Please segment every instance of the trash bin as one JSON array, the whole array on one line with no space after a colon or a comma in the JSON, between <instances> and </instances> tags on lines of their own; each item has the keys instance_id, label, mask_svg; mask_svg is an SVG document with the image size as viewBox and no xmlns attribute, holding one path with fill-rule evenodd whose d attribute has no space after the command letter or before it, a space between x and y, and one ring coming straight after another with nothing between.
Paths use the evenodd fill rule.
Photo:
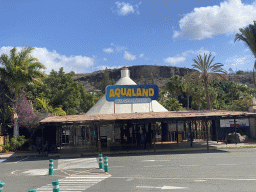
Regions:
<instances>
[{"instance_id":1,"label":"trash bin","mask_svg":"<svg viewBox=\"0 0 256 192\"><path fill-rule=\"evenodd\" d=\"M191 140L193 141L194 136L194 132L191 132L191 136L189 132L188 134L188 141L192 141Z\"/></svg>"},{"instance_id":2,"label":"trash bin","mask_svg":"<svg viewBox=\"0 0 256 192\"><path fill-rule=\"evenodd\" d=\"M101 136L100 138L101 144L101 148L106 148L107 146L107 136Z\"/></svg>"},{"instance_id":3,"label":"trash bin","mask_svg":"<svg viewBox=\"0 0 256 192\"><path fill-rule=\"evenodd\" d=\"M182 134L180 132L178 135L178 141L181 142L183 141L182 136Z\"/></svg>"}]
</instances>

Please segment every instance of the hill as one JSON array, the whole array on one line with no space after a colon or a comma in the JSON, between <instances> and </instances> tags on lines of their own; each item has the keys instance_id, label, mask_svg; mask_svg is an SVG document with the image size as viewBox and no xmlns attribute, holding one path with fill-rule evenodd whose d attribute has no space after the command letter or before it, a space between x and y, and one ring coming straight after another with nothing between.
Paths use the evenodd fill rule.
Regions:
<instances>
[{"instance_id":1,"label":"hill","mask_svg":"<svg viewBox=\"0 0 256 192\"><path fill-rule=\"evenodd\" d=\"M137 66L131 66L127 68L130 70L130 75L131 79L135 81L138 84L157 84L160 88L165 87L166 81L174 75L184 76L190 72L194 71L194 69L174 67L170 66L143 65ZM75 74L74 79L76 81L80 81L87 91L94 91L100 89L100 85L103 79L103 75L105 70L102 70L91 73ZM253 87L252 78L252 73L241 73L237 74L228 74L228 81L234 81L238 83L245 84L250 87ZM121 75L120 70L122 69L107 69L110 79L112 79L116 82L120 79Z\"/></svg>"}]
</instances>

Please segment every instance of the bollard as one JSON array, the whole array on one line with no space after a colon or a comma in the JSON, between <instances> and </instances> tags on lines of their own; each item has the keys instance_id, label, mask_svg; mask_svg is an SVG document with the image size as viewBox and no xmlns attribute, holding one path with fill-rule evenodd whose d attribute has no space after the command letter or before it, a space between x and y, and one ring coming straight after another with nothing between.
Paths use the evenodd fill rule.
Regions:
<instances>
[{"instance_id":1,"label":"bollard","mask_svg":"<svg viewBox=\"0 0 256 192\"><path fill-rule=\"evenodd\" d=\"M0 182L0 192L2 192L3 186L6 184L4 182Z\"/></svg>"},{"instance_id":2,"label":"bollard","mask_svg":"<svg viewBox=\"0 0 256 192\"><path fill-rule=\"evenodd\" d=\"M57 180L53 181L52 182L53 188L53 192L59 192L59 181Z\"/></svg>"},{"instance_id":3,"label":"bollard","mask_svg":"<svg viewBox=\"0 0 256 192\"><path fill-rule=\"evenodd\" d=\"M51 159L49 161L49 175L53 175L53 161L55 160Z\"/></svg>"},{"instance_id":4,"label":"bollard","mask_svg":"<svg viewBox=\"0 0 256 192\"><path fill-rule=\"evenodd\" d=\"M98 155L99 161L99 168L102 169L103 167L103 155L101 154Z\"/></svg>"},{"instance_id":5,"label":"bollard","mask_svg":"<svg viewBox=\"0 0 256 192\"><path fill-rule=\"evenodd\" d=\"M110 171L108 169L108 157L104 157L104 168L105 172L106 172Z\"/></svg>"},{"instance_id":6,"label":"bollard","mask_svg":"<svg viewBox=\"0 0 256 192\"><path fill-rule=\"evenodd\" d=\"M36 192L36 189L31 189L27 192Z\"/></svg>"}]
</instances>

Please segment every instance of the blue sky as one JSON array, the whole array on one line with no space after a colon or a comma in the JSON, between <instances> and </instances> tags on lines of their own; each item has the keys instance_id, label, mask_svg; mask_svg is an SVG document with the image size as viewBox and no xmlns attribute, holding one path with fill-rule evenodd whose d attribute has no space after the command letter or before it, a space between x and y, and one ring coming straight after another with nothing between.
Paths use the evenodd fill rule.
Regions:
<instances>
[{"instance_id":1,"label":"blue sky","mask_svg":"<svg viewBox=\"0 0 256 192\"><path fill-rule=\"evenodd\" d=\"M234 71L241 70L250 71L253 67L255 58L243 42L234 42L235 33L239 32L239 28L246 27L256 19L256 2L252 0L216 0L212 1L206 0L193 1L189 0L170 1L142 0L137 1L95 0L21 0L0 0L0 16L1 20L0 35L0 54L7 53L15 46L20 50L24 46L36 47L32 54L47 67L46 73L64 67L64 72L87 73L108 68L119 68L124 66L143 65L160 65L192 68L193 60L198 54L211 53L215 56L215 62L223 63L226 70L230 68Z\"/></svg>"}]
</instances>

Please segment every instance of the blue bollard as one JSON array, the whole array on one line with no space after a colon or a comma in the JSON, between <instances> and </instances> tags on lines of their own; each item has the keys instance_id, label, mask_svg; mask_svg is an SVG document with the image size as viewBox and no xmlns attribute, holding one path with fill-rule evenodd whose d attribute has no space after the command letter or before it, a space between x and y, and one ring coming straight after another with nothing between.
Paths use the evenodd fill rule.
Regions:
<instances>
[{"instance_id":1,"label":"blue bollard","mask_svg":"<svg viewBox=\"0 0 256 192\"><path fill-rule=\"evenodd\" d=\"M102 169L103 167L103 155L101 154L98 155L99 161L99 168Z\"/></svg>"},{"instance_id":2,"label":"blue bollard","mask_svg":"<svg viewBox=\"0 0 256 192\"><path fill-rule=\"evenodd\" d=\"M108 172L109 171L108 166L108 157L104 157L104 168L105 172Z\"/></svg>"},{"instance_id":3,"label":"blue bollard","mask_svg":"<svg viewBox=\"0 0 256 192\"><path fill-rule=\"evenodd\" d=\"M0 192L2 192L3 186L6 184L4 182L0 182Z\"/></svg>"},{"instance_id":4,"label":"blue bollard","mask_svg":"<svg viewBox=\"0 0 256 192\"><path fill-rule=\"evenodd\" d=\"M52 159L50 159L49 162L49 175L53 175L53 164L54 160Z\"/></svg>"}]
</instances>

